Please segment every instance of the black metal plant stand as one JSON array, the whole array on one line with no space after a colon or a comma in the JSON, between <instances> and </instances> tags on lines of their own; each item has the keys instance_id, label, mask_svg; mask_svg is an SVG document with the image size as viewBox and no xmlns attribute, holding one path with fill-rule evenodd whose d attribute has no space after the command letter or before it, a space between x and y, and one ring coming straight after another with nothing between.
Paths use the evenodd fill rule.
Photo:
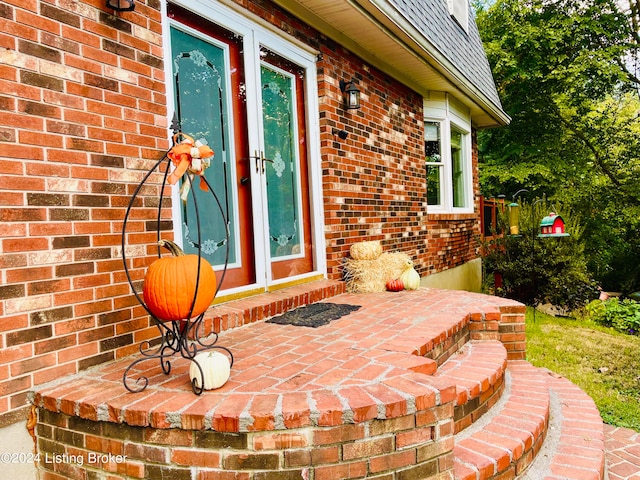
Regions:
<instances>
[{"instance_id":1,"label":"black metal plant stand","mask_svg":"<svg viewBox=\"0 0 640 480\"><path fill-rule=\"evenodd\" d=\"M155 359L159 360L163 372L168 375L171 370L171 359L178 355L194 363L200 371L201 386L197 384L197 377L192 380L192 391L199 396L204 390L204 374L201 365L193 359L199 352L211 349L220 349L229 356L231 365L233 365L233 355L229 349L217 344L219 334L215 333L204 342L200 337L200 332L205 312L192 319L166 321L158 318L149 310L131 278L127 258L126 238L128 222L130 215L139 202L139 196L146 183L155 171L163 176L157 208L156 239L160 241L161 212L165 203L168 177L171 169L171 161L167 153L146 174L133 193L126 211L122 231L122 255L125 273L128 281L136 298L152 318L160 333L159 345L153 346L158 342L146 340L140 343L139 350L141 357L130 364L123 374L123 384L127 390L134 393L143 391L149 383L148 377L140 376L130 384L133 367L142 362ZM226 249L224 269L216 287L216 296L221 286L227 267L229 255L229 235L228 212L225 212L218 196L202 174L200 181L205 182L216 203L224 221L226 239L225 243ZM191 177L187 172L182 180L189 183L189 193L194 203L198 239L192 244L198 249L198 273L202 256L202 247L199 209ZM180 138L183 134L175 127L173 139ZM196 287L192 307L198 290L199 277L196 281ZM160 249L158 245L158 257L160 257ZM174 121L174 127L178 124Z\"/></svg>"}]
</instances>

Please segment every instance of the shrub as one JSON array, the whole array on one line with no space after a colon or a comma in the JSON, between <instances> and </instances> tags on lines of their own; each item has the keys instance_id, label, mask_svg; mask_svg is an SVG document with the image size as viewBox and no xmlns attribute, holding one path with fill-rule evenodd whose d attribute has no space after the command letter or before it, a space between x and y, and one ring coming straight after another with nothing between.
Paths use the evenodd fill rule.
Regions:
<instances>
[{"instance_id":1,"label":"shrub","mask_svg":"<svg viewBox=\"0 0 640 480\"><path fill-rule=\"evenodd\" d=\"M586 310L588 317L595 322L614 329L621 332L633 335L639 335L640 331L640 303L630 299L619 300L618 298L613 298L605 301L599 300L594 300L587 305Z\"/></svg>"},{"instance_id":2,"label":"shrub","mask_svg":"<svg viewBox=\"0 0 640 480\"><path fill-rule=\"evenodd\" d=\"M525 203L521 205L520 224L520 236L504 235L485 247L484 263L485 281L492 293L514 299L529 305L548 303L571 310L585 306L590 299L597 297L596 285L588 271L584 253L582 234L583 230L577 217L570 212L561 210L557 204L553 206L554 210L564 218L566 230L571 236L556 238L538 238L540 220L550 212L545 200L541 206L537 200L533 205ZM499 219L503 231L509 232L507 213L506 209ZM496 288L490 282L496 273L502 278L502 288Z\"/></svg>"}]
</instances>

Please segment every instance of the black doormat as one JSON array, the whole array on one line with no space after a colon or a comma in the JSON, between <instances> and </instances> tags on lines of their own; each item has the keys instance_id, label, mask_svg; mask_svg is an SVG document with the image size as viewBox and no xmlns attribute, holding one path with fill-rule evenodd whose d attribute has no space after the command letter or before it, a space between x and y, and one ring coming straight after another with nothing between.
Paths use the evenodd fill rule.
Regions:
<instances>
[{"instance_id":1,"label":"black doormat","mask_svg":"<svg viewBox=\"0 0 640 480\"><path fill-rule=\"evenodd\" d=\"M359 309L359 305L327 303L313 303L287 312L279 316L267 320L266 322L275 324L301 326L316 328L329 323Z\"/></svg>"}]
</instances>

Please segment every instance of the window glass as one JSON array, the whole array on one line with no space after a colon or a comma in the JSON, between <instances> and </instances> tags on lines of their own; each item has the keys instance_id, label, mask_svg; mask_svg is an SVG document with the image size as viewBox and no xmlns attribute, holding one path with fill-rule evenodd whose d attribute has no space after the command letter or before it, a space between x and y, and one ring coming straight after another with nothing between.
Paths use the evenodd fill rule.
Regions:
<instances>
[{"instance_id":1,"label":"window glass","mask_svg":"<svg viewBox=\"0 0 640 480\"><path fill-rule=\"evenodd\" d=\"M470 213L474 212L473 193L473 174L471 136L472 127L469 109L455 98L443 92L434 91L424 98L424 128L425 162L426 202L429 213Z\"/></svg>"},{"instance_id":2,"label":"window glass","mask_svg":"<svg viewBox=\"0 0 640 480\"><path fill-rule=\"evenodd\" d=\"M466 207L465 200L466 195L465 184L465 160L463 140L464 134L452 127L451 130L451 160L453 204L454 207Z\"/></svg>"},{"instance_id":3,"label":"window glass","mask_svg":"<svg viewBox=\"0 0 640 480\"><path fill-rule=\"evenodd\" d=\"M427 204L434 211L452 212L472 208L470 197L471 179L471 154L469 146L469 133L452 123L447 119L440 121L425 121L425 169L427 193Z\"/></svg>"},{"instance_id":4,"label":"window glass","mask_svg":"<svg viewBox=\"0 0 640 480\"><path fill-rule=\"evenodd\" d=\"M440 169L441 168L427 165L427 205L440 205L441 192L440 183L441 183L440 176Z\"/></svg>"},{"instance_id":5,"label":"window glass","mask_svg":"<svg viewBox=\"0 0 640 480\"><path fill-rule=\"evenodd\" d=\"M294 79L292 75L288 75L267 65L262 65L261 69L263 110L263 123L265 142L265 154L269 164L266 168L267 197L269 216L269 232L271 256L276 257L291 255L293 250L300 249L301 218L298 209L298 163L293 141L296 137L296 117L293 103L296 97Z\"/></svg>"},{"instance_id":6,"label":"window glass","mask_svg":"<svg viewBox=\"0 0 640 480\"><path fill-rule=\"evenodd\" d=\"M443 165L441 150L440 122L425 122L425 158L427 182L427 205L442 205L442 188L441 188Z\"/></svg>"}]
</instances>

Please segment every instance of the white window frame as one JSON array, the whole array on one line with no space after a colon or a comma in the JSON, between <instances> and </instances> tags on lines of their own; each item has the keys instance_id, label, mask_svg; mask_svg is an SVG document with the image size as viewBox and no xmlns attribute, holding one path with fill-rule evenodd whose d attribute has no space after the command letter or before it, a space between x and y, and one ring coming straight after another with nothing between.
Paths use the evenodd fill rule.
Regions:
<instances>
[{"instance_id":1,"label":"white window frame","mask_svg":"<svg viewBox=\"0 0 640 480\"><path fill-rule=\"evenodd\" d=\"M425 163L427 179L428 181L429 171L432 168L436 168L438 172L439 188L438 203L428 204L430 209L444 208L444 190L442 187L443 181L445 178L445 164L443 156L443 124L446 123L442 120L437 120L425 119ZM438 155L438 159L426 156L426 142L430 140L427 129L427 124L436 125L438 130L438 134L439 152L434 155Z\"/></svg>"},{"instance_id":2,"label":"white window frame","mask_svg":"<svg viewBox=\"0 0 640 480\"><path fill-rule=\"evenodd\" d=\"M473 170L472 159L471 122L469 113L461 104L447 94L433 93L425 102L425 123L440 123L440 147L441 163L428 162L425 157L425 181L426 183L427 166L438 166L441 172L440 181L440 204L427 205L427 213L474 213L473 190ZM464 206L454 206L453 166L451 138L452 131L457 131L462 134L461 153L463 157L462 172L463 176L462 185ZM426 128L425 130L425 143L426 141Z\"/></svg>"}]
</instances>

